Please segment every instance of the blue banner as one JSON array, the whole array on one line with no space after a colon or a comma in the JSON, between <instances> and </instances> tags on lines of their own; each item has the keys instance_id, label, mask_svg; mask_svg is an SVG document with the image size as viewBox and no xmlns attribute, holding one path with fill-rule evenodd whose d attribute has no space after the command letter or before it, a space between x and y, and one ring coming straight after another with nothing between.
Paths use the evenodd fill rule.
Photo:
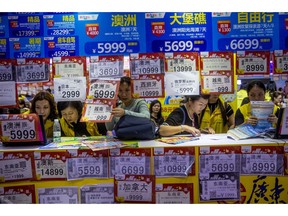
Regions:
<instances>
[{"instance_id":1,"label":"blue banner","mask_svg":"<svg viewBox=\"0 0 288 216\"><path fill-rule=\"evenodd\" d=\"M211 17L211 13L195 12L191 12L187 13L145 13L146 42L146 52L173 52L212 51L212 34Z\"/></svg>"},{"instance_id":2,"label":"blue banner","mask_svg":"<svg viewBox=\"0 0 288 216\"><path fill-rule=\"evenodd\" d=\"M0 14L1 15L0 18L0 37L4 37L7 38L9 37L9 33L8 28L9 30L8 20L8 16L2 16L2 14Z\"/></svg>"},{"instance_id":3,"label":"blue banner","mask_svg":"<svg viewBox=\"0 0 288 216\"><path fill-rule=\"evenodd\" d=\"M237 13L235 12L229 13L231 12L219 13L213 12L212 15L213 43L213 51L234 51L257 50L272 50L279 49L279 43L278 45L279 35L279 18L278 13L256 12L241 12Z\"/></svg>"},{"instance_id":4,"label":"blue banner","mask_svg":"<svg viewBox=\"0 0 288 216\"><path fill-rule=\"evenodd\" d=\"M43 38L41 37L27 37L23 38L9 38L10 54L10 58L36 58L45 57L44 52L43 42Z\"/></svg>"},{"instance_id":5,"label":"blue banner","mask_svg":"<svg viewBox=\"0 0 288 216\"><path fill-rule=\"evenodd\" d=\"M75 35L75 21L77 16L76 13L60 14L54 14L48 13L50 14L45 14L43 15L44 29L44 37L51 36L66 36Z\"/></svg>"},{"instance_id":6,"label":"blue banner","mask_svg":"<svg viewBox=\"0 0 288 216\"><path fill-rule=\"evenodd\" d=\"M76 24L76 35L78 35L81 42L81 46L79 48L79 54L82 56L105 55L129 55L130 53L134 53L145 52L145 30L144 26L145 24L144 13L129 13L118 12L114 13L78 13Z\"/></svg>"},{"instance_id":7,"label":"blue banner","mask_svg":"<svg viewBox=\"0 0 288 216\"><path fill-rule=\"evenodd\" d=\"M279 45L279 49L282 50L288 50L288 14L287 12L285 13L279 13Z\"/></svg>"},{"instance_id":8,"label":"blue banner","mask_svg":"<svg viewBox=\"0 0 288 216\"><path fill-rule=\"evenodd\" d=\"M54 58L52 57L72 56L79 56L79 41L78 36L59 36L55 37L45 37L44 40L45 52L45 56L47 57Z\"/></svg>"},{"instance_id":9,"label":"blue banner","mask_svg":"<svg viewBox=\"0 0 288 216\"><path fill-rule=\"evenodd\" d=\"M12 37L36 37L43 36L43 16L38 14L30 14L26 15L10 15L8 16L9 26L9 36Z\"/></svg>"},{"instance_id":10,"label":"blue banner","mask_svg":"<svg viewBox=\"0 0 288 216\"><path fill-rule=\"evenodd\" d=\"M9 38L0 38L0 59L6 59L10 58L9 44L8 39Z\"/></svg>"}]
</instances>

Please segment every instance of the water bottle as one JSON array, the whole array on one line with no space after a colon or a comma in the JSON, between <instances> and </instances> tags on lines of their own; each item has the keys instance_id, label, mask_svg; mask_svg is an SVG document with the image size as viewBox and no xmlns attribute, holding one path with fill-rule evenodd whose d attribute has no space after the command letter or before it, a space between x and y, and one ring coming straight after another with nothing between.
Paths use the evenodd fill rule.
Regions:
<instances>
[{"instance_id":1,"label":"water bottle","mask_svg":"<svg viewBox=\"0 0 288 216\"><path fill-rule=\"evenodd\" d=\"M54 119L53 132L53 142L61 142L61 128L60 124L59 119Z\"/></svg>"}]
</instances>

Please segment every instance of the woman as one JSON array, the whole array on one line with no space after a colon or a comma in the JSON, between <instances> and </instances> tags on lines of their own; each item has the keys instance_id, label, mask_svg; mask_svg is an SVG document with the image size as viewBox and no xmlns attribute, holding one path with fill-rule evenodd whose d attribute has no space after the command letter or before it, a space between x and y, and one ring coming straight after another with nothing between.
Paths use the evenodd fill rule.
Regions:
<instances>
[{"instance_id":1,"label":"woman","mask_svg":"<svg viewBox=\"0 0 288 216\"><path fill-rule=\"evenodd\" d=\"M42 92L37 93L34 97L31 104L31 108L30 112L32 113L36 113L43 116L44 126L47 138L53 138L53 125L54 119L58 118L56 104L54 100L53 96L45 91L40 91Z\"/></svg>"},{"instance_id":2,"label":"woman","mask_svg":"<svg viewBox=\"0 0 288 216\"><path fill-rule=\"evenodd\" d=\"M282 93L278 91L274 91L271 95L271 99L274 104L279 107L281 107L281 102L283 102L283 95Z\"/></svg>"},{"instance_id":3,"label":"woman","mask_svg":"<svg viewBox=\"0 0 288 216\"><path fill-rule=\"evenodd\" d=\"M98 128L96 123L92 122L80 122L81 115L82 113L83 105L81 101L66 101L64 102L59 102L58 101L57 106L59 113L60 118L61 132L62 136L72 137L91 136L97 136L102 135L98 132Z\"/></svg>"},{"instance_id":4,"label":"woman","mask_svg":"<svg viewBox=\"0 0 288 216\"><path fill-rule=\"evenodd\" d=\"M229 128L234 128L235 125L234 114L233 110L229 104L225 107L219 98L219 95L213 94L214 95L210 95L207 106L205 108L201 113L200 123L201 121L200 127L203 133L204 132L213 134L216 133L225 133L227 132Z\"/></svg>"},{"instance_id":5,"label":"woman","mask_svg":"<svg viewBox=\"0 0 288 216\"><path fill-rule=\"evenodd\" d=\"M264 84L260 81L255 80L249 83L247 87L247 93L249 98L249 102L248 103L243 105L237 109L235 116L235 125L238 126L245 123L252 124L250 125L256 126L258 122L258 121L257 117L253 116L251 116L251 105L250 101L265 101L265 95L266 89ZM270 114L267 118L268 122L273 123L271 124L276 124L278 119L277 117L277 113L278 109L275 105L274 108L273 114Z\"/></svg>"},{"instance_id":6,"label":"woman","mask_svg":"<svg viewBox=\"0 0 288 216\"><path fill-rule=\"evenodd\" d=\"M150 105L150 109L149 107L150 112L150 116L151 120L153 120L156 124L159 127L164 121L164 119L162 115L162 108L161 104L159 100L153 100Z\"/></svg>"},{"instance_id":7,"label":"woman","mask_svg":"<svg viewBox=\"0 0 288 216\"><path fill-rule=\"evenodd\" d=\"M149 109L146 102L142 99L135 99L132 97L131 86L131 78L129 77L122 77L120 80L119 92L118 96L122 103L115 108L113 108L111 113L113 117L111 122L107 122L105 123L107 131L107 135L109 136L113 136L112 131L115 125L123 115L130 115L138 117L144 117L150 119L150 114Z\"/></svg>"},{"instance_id":8,"label":"woman","mask_svg":"<svg viewBox=\"0 0 288 216\"><path fill-rule=\"evenodd\" d=\"M185 134L191 134L194 136L200 136L201 134L200 130L199 129L200 127L198 119L198 116L208 103L209 95L197 95L195 96L186 96L185 103L185 104L174 110L170 114L164 123L160 126L159 133L162 136L172 136L172 135L184 133Z\"/></svg>"}]
</instances>

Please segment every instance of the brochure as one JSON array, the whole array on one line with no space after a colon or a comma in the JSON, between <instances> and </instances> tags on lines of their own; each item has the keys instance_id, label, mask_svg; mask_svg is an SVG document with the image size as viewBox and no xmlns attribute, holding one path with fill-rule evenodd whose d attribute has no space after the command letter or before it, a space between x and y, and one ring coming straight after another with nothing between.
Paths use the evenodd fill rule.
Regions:
<instances>
[{"instance_id":1,"label":"brochure","mask_svg":"<svg viewBox=\"0 0 288 216\"><path fill-rule=\"evenodd\" d=\"M240 140L252 138L261 137L262 135L261 133L257 132L253 126L249 124L244 124L232 129L229 129L227 132L227 137L236 140Z\"/></svg>"},{"instance_id":2,"label":"brochure","mask_svg":"<svg viewBox=\"0 0 288 216\"><path fill-rule=\"evenodd\" d=\"M251 101L251 115L257 117L258 121L257 125L253 128L258 132L263 132L271 128L272 126L272 124L267 120L269 115L272 114L273 114L274 103L271 101Z\"/></svg>"},{"instance_id":3,"label":"brochure","mask_svg":"<svg viewBox=\"0 0 288 216\"><path fill-rule=\"evenodd\" d=\"M174 145L183 143L193 141L195 140L199 140L199 137L187 136L176 136L174 137L162 138L158 140L158 141L168 144L174 144Z\"/></svg>"}]
</instances>

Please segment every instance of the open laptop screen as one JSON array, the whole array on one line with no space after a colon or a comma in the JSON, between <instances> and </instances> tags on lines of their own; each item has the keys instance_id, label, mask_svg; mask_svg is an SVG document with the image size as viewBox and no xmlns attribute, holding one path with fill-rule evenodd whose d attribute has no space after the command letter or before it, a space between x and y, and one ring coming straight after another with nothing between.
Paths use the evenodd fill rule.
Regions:
<instances>
[{"instance_id":1,"label":"open laptop screen","mask_svg":"<svg viewBox=\"0 0 288 216\"><path fill-rule=\"evenodd\" d=\"M39 145L43 145L47 144L47 140L44 125L43 119L42 115L32 114L0 114L0 139L4 146L16 146Z\"/></svg>"}]
</instances>

